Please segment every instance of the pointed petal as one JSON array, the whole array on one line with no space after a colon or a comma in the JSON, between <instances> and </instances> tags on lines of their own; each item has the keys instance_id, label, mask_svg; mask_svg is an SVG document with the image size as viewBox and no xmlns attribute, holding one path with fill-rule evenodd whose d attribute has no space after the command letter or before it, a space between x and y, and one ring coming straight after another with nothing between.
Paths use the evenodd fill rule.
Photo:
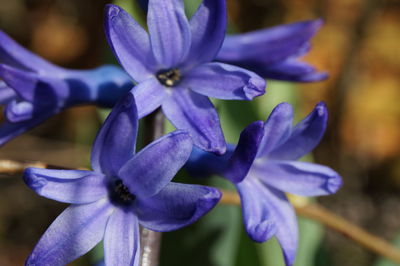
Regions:
<instances>
[{"instance_id":1,"label":"pointed petal","mask_svg":"<svg viewBox=\"0 0 400 266\"><path fill-rule=\"evenodd\" d=\"M139 265L140 253L140 246L139 225L136 217L132 212L117 208L111 216L107 224L104 239L104 249L105 265L120 265L135 266Z\"/></svg>"},{"instance_id":2,"label":"pointed petal","mask_svg":"<svg viewBox=\"0 0 400 266\"><path fill-rule=\"evenodd\" d=\"M148 7L147 24L149 29L152 48L154 56L161 67L166 69L177 66L186 56L189 50L191 38L190 26L185 14L183 0L150 0Z\"/></svg>"},{"instance_id":3,"label":"pointed petal","mask_svg":"<svg viewBox=\"0 0 400 266\"><path fill-rule=\"evenodd\" d=\"M135 203L135 212L138 216L141 225L151 230L163 232L175 230L195 222L212 209L218 202L222 194L217 189L209 187L197 185L193 185L174 183L171 182L155 196L141 200L139 198Z\"/></svg>"},{"instance_id":4,"label":"pointed petal","mask_svg":"<svg viewBox=\"0 0 400 266\"><path fill-rule=\"evenodd\" d=\"M37 244L30 256L26 261L26 265L41 265L45 266L56 265L65 265L86 253L102 240L107 221L113 209L107 201L102 200L94 203L82 205L73 205L69 207L60 215L55 220L46 231Z\"/></svg>"},{"instance_id":5,"label":"pointed petal","mask_svg":"<svg viewBox=\"0 0 400 266\"><path fill-rule=\"evenodd\" d=\"M314 35L323 23L322 20L315 20L313 21L304 21L285 25L281 25L274 27L246 33L229 36L226 37L222 47L217 57L217 60L243 66L256 72L258 71L251 66L258 67L271 64L282 61L291 56L298 54Z\"/></svg>"},{"instance_id":6,"label":"pointed petal","mask_svg":"<svg viewBox=\"0 0 400 266\"><path fill-rule=\"evenodd\" d=\"M227 21L226 6L226 0L203 0L198 9L191 19L190 21L191 33L192 37L191 46L187 61L192 66L198 65L202 63L211 62L216 56L222 45L225 35Z\"/></svg>"},{"instance_id":7,"label":"pointed petal","mask_svg":"<svg viewBox=\"0 0 400 266\"><path fill-rule=\"evenodd\" d=\"M92 151L92 158L91 160L93 169L98 172L101 172L109 176L115 176L123 165L134 155L135 151L138 124L137 111L134 96L129 92L126 96L117 103L103 124L95 140Z\"/></svg>"},{"instance_id":8,"label":"pointed petal","mask_svg":"<svg viewBox=\"0 0 400 266\"><path fill-rule=\"evenodd\" d=\"M226 150L226 146L219 120L218 114L210 100L205 96L200 95L187 89L175 88L170 96L165 99L162 105L162 108L166 116L176 128L187 131L191 136L195 145L205 150L219 154L223 154Z\"/></svg>"},{"instance_id":9,"label":"pointed petal","mask_svg":"<svg viewBox=\"0 0 400 266\"><path fill-rule=\"evenodd\" d=\"M0 63L6 64L12 66L16 68L20 68L42 74L46 73L50 73L55 74L63 71L62 69L48 62L31 52L26 49L17 43L12 39L4 32L0 30Z\"/></svg>"},{"instance_id":10,"label":"pointed petal","mask_svg":"<svg viewBox=\"0 0 400 266\"><path fill-rule=\"evenodd\" d=\"M259 153L257 157L261 157L268 156L271 151L288 139L292 131L293 109L291 105L287 103L281 103L274 108L265 124L264 131L265 133L262 141L260 144Z\"/></svg>"},{"instance_id":11,"label":"pointed petal","mask_svg":"<svg viewBox=\"0 0 400 266\"><path fill-rule=\"evenodd\" d=\"M24 100L34 103L39 106L53 107L62 106L69 93L68 85L60 79L51 78L39 75L34 73L23 71L7 65L0 64L0 78L20 96Z\"/></svg>"},{"instance_id":12,"label":"pointed petal","mask_svg":"<svg viewBox=\"0 0 400 266\"><path fill-rule=\"evenodd\" d=\"M138 116L139 119L151 113L160 106L166 97L167 96L165 88L162 86L156 78L151 78L140 83L136 86L131 91L135 98L137 104Z\"/></svg>"},{"instance_id":13,"label":"pointed petal","mask_svg":"<svg viewBox=\"0 0 400 266\"><path fill-rule=\"evenodd\" d=\"M269 153L270 158L281 160L296 160L307 154L313 150L318 144L322 138L325 131L327 125L328 113L325 103L320 102L309 115L295 126L289 138L285 142L278 146L275 146L273 150Z\"/></svg>"},{"instance_id":14,"label":"pointed petal","mask_svg":"<svg viewBox=\"0 0 400 266\"><path fill-rule=\"evenodd\" d=\"M190 88L196 92L207 96L220 99L237 100L252 100L253 98L264 94L265 92L266 83L264 79L252 72L235 66L221 63L206 63L208 64L203 64L195 68L188 72L183 81L181 86Z\"/></svg>"},{"instance_id":15,"label":"pointed petal","mask_svg":"<svg viewBox=\"0 0 400 266\"><path fill-rule=\"evenodd\" d=\"M259 145L263 137L264 133L264 123L261 121L256 121L251 124L245 128L242 132L237 146L233 154L228 163L226 168L223 172L223 176L229 180L234 183L238 183L242 181L247 175L256 157L258 150Z\"/></svg>"},{"instance_id":16,"label":"pointed petal","mask_svg":"<svg viewBox=\"0 0 400 266\"><path fill-rule=\"evenodd\" d=\"M252 170L252 175L256 176L266 184L280 190L294 194L305 196L318 196L332 194L336 192L342 185L342 179L337 173L330 168L322 165L305 162L289 161L257 160Z\"/></svg>"},{"instance_id":17,"label":"pointed petal","mask_svg":"<svg viewBox=\"0 0 400 266\"><path fill-rule=\"evenodd\" d=\"M166 186L172 179L185 163L189 157L192 149L192 141L189 135L185 132L179 131L175 131L163 137L152 143L142 150L122 167L118 174L131 193L138 197L147 198L153 196Z\"/></svg>"},{"instance_id":18,"label":"pointed petal","mask_svg":"<svg viewBox=\"0 0 400 266\"><path fill-rule=\"evenodd\" d=\"M118 60L125 70L130 74L132 78L138 82L145 80L151 76L154 70L154 59L151 49L150 40L147 32L125 11L121 8L115 5L107 5L105 15L105 30L108 42Z\"/></svg>"},{"instance_id":19,"label":"pointed petal","mask_svg":"<svg viewBox=\"0 0 400 266\"><path fill-rule=\"evenodd\" d=\"M240 183L236 184L236 186L240 196L244 222L247 233L251 239L257 242L264 242L271 238L276 232L277 227L273 218L273 215L269 209L268 201L265 199L264 195L263 190L267 189L261 183L249 176Z\"/></svg>"},{"instance_id":20,"label":"pointed petal","mask_svg":"<svg viewBox=\"0 0 400 266\"><path fill-rule=\"evenodd\" d=\"M23 178L27 185L38 194L44 197L66 203L83 204L94 202L108 195L106 180L105 176L91 171L73 170L58 170L34 168L27 168L24 172Z\"/></svg>"}]
</instances>

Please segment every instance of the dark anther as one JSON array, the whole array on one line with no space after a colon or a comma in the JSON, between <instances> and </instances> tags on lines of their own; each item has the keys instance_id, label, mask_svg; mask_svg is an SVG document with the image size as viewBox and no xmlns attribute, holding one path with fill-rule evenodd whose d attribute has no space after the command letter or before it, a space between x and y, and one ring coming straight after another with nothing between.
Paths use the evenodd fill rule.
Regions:
<instances>
[{"instance_id":1,"label":"dark anther","mask_svg":"<svg viewBox=\"0 0 400 266\"><path fill-rule=\"evenodd\" d=\"M115 180L114 184L113 193L113 198L118 201L122 203L131 203L135 198L135 196L134 195L130 193L129 189L123 184L122 180L118 179L119 180Z\"/></svg>"},{"instance_id":2,"label":"dark anther","mask_svg":"<svg viewBox=\"0 0 400 266\"><path fill-rule=\"evenodd\" d=\"M178 69L171 69L169 70L162 70L157 73L157 79L158 79L160 83L168 87L172 87L176 85L180 81L181 77L180 72Z\"/></svg>"}]
</instances>

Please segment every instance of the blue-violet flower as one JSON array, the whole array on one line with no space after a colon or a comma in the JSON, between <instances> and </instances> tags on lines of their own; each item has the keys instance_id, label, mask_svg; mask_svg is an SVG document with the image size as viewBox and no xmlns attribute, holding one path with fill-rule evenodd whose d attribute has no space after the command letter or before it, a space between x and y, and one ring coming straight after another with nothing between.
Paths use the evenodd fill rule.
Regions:
<instances>
[{"instance_id":1,"label":"blue-violet flower","mask_svg":"<svg viewBox=\"0 0 400 266\"><path fill-rule=\"evenodd\" d=\"M195 145L205 150L219 154L223 154L226 149L226 145L216 110L207 96L220 99L239 100L250 100L265 93L265 80L253 72L228 64L213 62L224 40L226 28L226 0L203 0L196 12L189 21L185 14L183 0L150 0L148 4L147 23L149 34L141 26L120 7L113 5L108 5L106 11L105 28L108 41L120 63L131 76L138 83L133 90L138 106L140 118L152 112L160 106L166 116L176 128L187 131L193 139Z\"/></svg>"},{"instance_id":2,"label":"blue-violet flower","mask_svg":"<svg viewBox=\"0 0 400 266\"><path fill-rule=\"evenodd\" d=\"M112 107L118 99L133 87L133 83L130 77L119 67L107 65L91 70L69 70L54 65L27 50L18 44L2 31L0 31L0 80L0 104L5 106L5 120L0 125L0 145L38 125L50 117L69 107L82 104L95 104L106 107Z\"/></svg>"},{"instance_id":3,"label":"blue-violet flower","mask_svg":"<svg viewBox=\"0 0 400 266\"><path fill-rule=\"evenodd\" d=\"M192 223L213 208L220 199L221 194L217 189L196 185L174 183L170 181L187 160L192 149L192 140L187 133L180 131L173 132L157 140L135 155L135 148L138 123L136 107L133 95L129 93L127 97L117 103L103 125L96 138L92 153L92 163L93 171L75 170L57 170L29 168L24 172L24 180L29 187L44 197L71 204L50 226L41 238L25 264L43 266L64 265L85 254L104 238L105 265L138 265L140 255L139 238L139 224L146 228L156 231L168 231L177 229Z\"/></svg>"},{"instance_id":4,"label":"blue-violet flower","mask_svg":"<svg viewBox=\"0 0 400 266\"><path fill-rule=\"evenodd\" d=\"M244 222L247 233L255 242L264 242L273 236L277 238L283 250L286 265L293 265L297 250L298 234L295 212L286 197L285 192L306 196L317 196L335 193L342 185L341 177L334 171L328 167L313 163L299 161L295 161L314 149L321 139L326 128L327 118L327 110L324 103L319 103L310 114L293 128L292 126L293 114L292 107L286 103L282 103L275 108L266 122L258 121L251 124L242 132L237 147L230 144L227 153L223 156L216 156L198 149L194 149L186 167L192 173L196 175L220 174L234 183L241 197Z\"/></svg>"}]
</instances>

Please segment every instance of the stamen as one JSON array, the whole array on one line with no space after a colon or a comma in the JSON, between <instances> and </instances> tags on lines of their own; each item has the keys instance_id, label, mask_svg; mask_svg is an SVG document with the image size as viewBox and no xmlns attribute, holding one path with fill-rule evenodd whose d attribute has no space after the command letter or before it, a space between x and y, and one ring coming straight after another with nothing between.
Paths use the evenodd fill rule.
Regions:
<instances>
[{"instance_id":1,"label":"stamen","mask_svg":"<svg viewBox=\"0 0 400 266\"><path fill-rule=\"evenodd\" d=\"M132 203L135 199L136 198L135 195L131 194L128 188L123 184L122 180L119 179L115 180L113 186L112 184L111 197L115 202L124 204L128 204Z\"/></svg>"},{"instance_id":2,"label":"stamen","mask_svg":"<svg viewBox=\"0 0 400 266\"><path fill-rule=\"evenodd\" d=\"M168 87L172 87L179 83L181 78L180 71L177 69L171 69L169 70L162 70L158 72L156 76L160 83Z\"/></svg>"}]
</instances>

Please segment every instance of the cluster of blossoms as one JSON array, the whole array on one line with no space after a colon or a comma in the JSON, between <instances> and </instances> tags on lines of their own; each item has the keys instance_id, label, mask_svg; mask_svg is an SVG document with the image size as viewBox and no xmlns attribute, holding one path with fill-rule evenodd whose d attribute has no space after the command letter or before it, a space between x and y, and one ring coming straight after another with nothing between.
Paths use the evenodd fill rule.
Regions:
<instances>
[{"instance_id":1,"label":"cluster of blossoms","mask_svg":"<svg viewBox=\"0 0 400 266\"><path fill-rule=\"evenodd\" d=\"M93 145L91 163L93 171L75 170L60 170L29 168L24 173L24 182L41 196L71 204L48 228L27 260L26 265L65 265L86 253L103 239L106 265L139 265L140 256L139 225L154 231L164 232L178 229L198 220L218 203L222 193L217 189L205 186L175 183L170 181L184 165L193 176L219 175L234 183L241 197L244 222L247 233L254 241L263 242L274 236L279 240L287 265L293 265L296 255L298 234L295 214L284 192L308 196L326 195L336 192L341 186L341 177L329 167L297 160L314 149L321 139L326 128L327 108L322 102L303 120L293 128L293 110L289 104L283 103L275 108L266 122L258 121L251 124L242 132L238 145L226 144L216 109L208 97L227 100L250 100L265 93L265 78L293 81L317 81L327 78L326 73L320 73L298 58L310 49L309 40L321 25L320 20L295 23L239 35L225 36L227 16L225 0L204 0L190 20L185 16L183 0L150 0L140 2L146 8L148 32L144 29L120 7L113 5L106 6L105 28L107 39L116 57L124 70L114 66L104 66L91 70L67 70L49 63L21 47L5 34L0 31L0 100L5 106L5 121L0 126L0 145L6 142L66 108L82 104L94 104L113 108L100 130ZM159 108L177 129L150 144L135 154L138 120Z\"/></svg>"}]
</instances>

